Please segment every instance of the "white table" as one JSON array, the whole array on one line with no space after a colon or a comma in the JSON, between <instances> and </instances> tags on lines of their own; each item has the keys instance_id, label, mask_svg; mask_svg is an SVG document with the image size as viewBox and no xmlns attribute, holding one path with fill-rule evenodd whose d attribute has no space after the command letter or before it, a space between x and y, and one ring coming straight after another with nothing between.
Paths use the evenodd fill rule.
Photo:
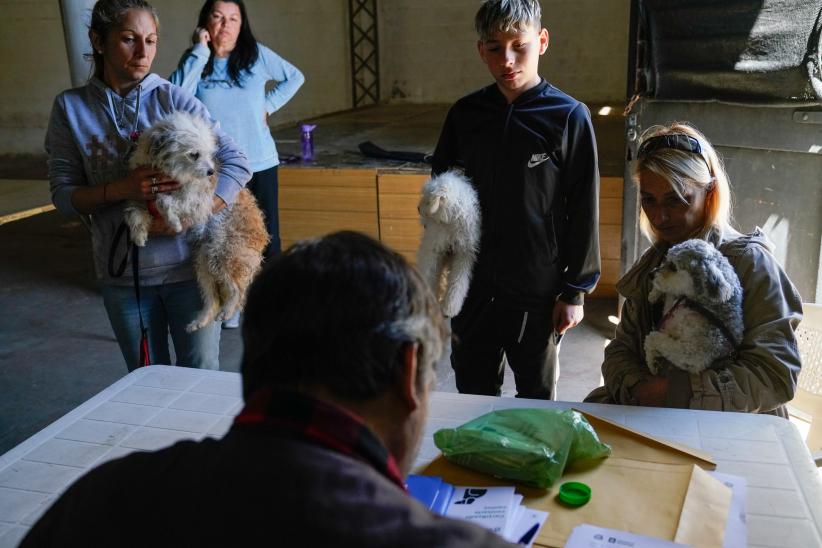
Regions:
<instances>
[{"instance_id":1,"label":"white table","mask_svg":"<svg viewBox=\"0 0 822 548\"><path fill-rule=\"evenodd\" d=\"M0 458L0 547L14 546L60 492L85 471L105 461L136 450L151 450L167 446L181 439L224 435L242 404L239 374L160 366L152 366L134 371ZM790 422L776 417L742 414L628 407L433 393L425 438L416 465L425 465L438 455L431 436L439 428L456 426L493 409L525 407L581 408L636 429L710 452L718 464L718 471L748 478L748 535L750 546L811 548L822 546L822 482L798 431Z\"/></svg>"}]
</instances>

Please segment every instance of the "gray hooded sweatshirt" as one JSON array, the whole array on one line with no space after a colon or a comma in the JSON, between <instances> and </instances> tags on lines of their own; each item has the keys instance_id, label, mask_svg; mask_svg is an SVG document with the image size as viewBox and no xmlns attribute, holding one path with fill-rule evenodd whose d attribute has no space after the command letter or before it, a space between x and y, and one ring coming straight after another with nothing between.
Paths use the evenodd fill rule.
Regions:
<instances>
[{"instance_id":1,"label":"gray hooded sweatshirt","mask_svg":"<svg viewBox=\"0 0 822 548\"><path fill-rule=\"evenodd\" d=\"M65 91L55 98L45 142L48 155L49 178L53 204L65 215L79 214L70 201L74 190L80 186L101 185L121 178L128 173L128 156L139 133L170 113L180 110L211 120L218 139L217 163L218 167L216 194L230 206L251 176L246 157L212 119L203 104L188 92L151 73L123 99L95 76L85 86ZM187 232L173 236L151 236L139 256L140 285L156 285L190 280L194 277L191 261L191 248ZM111 278L107 266L115 233L123 218L123 203L114 203L91 215L92 244L98 278L105 284L133 285L130 260L122 277ZM126 239L122 237L113 253L117 264L126 253Z\"/></svg>"},{"instance_id":2,"label":"gray hooded sweatshirt","mask_svg":"<svg viewBox=\"0 0 822 548\"><path fill-rule=\"evenodd\" d=\"M801 362L794 332L802 317L801 297L771 252L772 246L760 230L756 229L752 234L724 239L715 230L706 238L726 256L738 275L743 289L743 310L744 332L742 342L735 357L719 361L712 367L694 375L675 368L667 372L668 386L666 406L709 410L766 413L787 416L784 404L793 398ZM637 405L632 390L637 384L650 377L651 373L644 360L644 338L653 328L652 310L648 301L651 271L659 265L667 252L667 246L658 244L649 249L618 282L617 289L625 299L615 337L606 348L602 370L605 386L593 391L585 400L591 402Z\"/></svg>"}]
</instances>

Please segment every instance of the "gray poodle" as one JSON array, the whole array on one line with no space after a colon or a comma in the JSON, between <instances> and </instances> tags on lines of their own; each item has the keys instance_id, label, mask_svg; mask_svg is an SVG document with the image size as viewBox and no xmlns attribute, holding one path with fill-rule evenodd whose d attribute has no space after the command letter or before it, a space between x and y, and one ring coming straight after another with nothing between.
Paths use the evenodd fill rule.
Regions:
<instances>
[{"instance_id":1,"label":"gray poodle","mask_svg":"<svg viewBox=\"0 0 822 548\"><path fill-rule=\"evenodd\" d=\"M709 367L718 359L735 353L743 337L742 290L738 276L724 255L708 242L698 239L692 239L671 247L660 267L654 270L649 300L653 304L663 299L663 316L656 329L647 335L644 345L646 362L652 373L656 374L666 362L690 373L697 373Z\"/></svg>"}]
</instances>

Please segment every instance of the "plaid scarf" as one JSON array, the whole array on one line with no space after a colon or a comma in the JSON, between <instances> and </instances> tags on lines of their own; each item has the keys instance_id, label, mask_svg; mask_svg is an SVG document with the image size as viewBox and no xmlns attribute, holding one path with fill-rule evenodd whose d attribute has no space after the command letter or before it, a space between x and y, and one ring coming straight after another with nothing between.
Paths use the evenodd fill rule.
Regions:
<instances>
[{"instance_id":1,"label":"plaid scarf","mask_svg":"<svg viewBox=\"0 0 822 548\"><path fill-rule=\"evenodd\" d=\"M264 388L255 392L247 399L245 408L234 418L234 429L263 431L316 444L366 462L402 489L406 490L397 462L382 443L361 418L340 407L294 392Z\"/></svg>"}]
</instances>

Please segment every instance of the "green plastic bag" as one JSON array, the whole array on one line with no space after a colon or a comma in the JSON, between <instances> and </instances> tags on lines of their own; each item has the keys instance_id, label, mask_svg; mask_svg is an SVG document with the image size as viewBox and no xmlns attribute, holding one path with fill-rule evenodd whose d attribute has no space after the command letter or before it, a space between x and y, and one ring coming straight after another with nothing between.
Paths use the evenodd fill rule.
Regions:
<instances>
[{"instance_id":1,"label":"green plastic bag","mask_svg":"<svg viewBox=\"0 0 822 548\"><path fill-rule=\"evenodd\" d=\"M518 408L495 411L481 416L454 429L441 429L434 434L435 444L449 461L492 475L548 489L562 474L567 464L606 457L612 452L609 446L601 442L593 428L580 413L571 410L531 409Z\"/></svg>"}]
</instances>

